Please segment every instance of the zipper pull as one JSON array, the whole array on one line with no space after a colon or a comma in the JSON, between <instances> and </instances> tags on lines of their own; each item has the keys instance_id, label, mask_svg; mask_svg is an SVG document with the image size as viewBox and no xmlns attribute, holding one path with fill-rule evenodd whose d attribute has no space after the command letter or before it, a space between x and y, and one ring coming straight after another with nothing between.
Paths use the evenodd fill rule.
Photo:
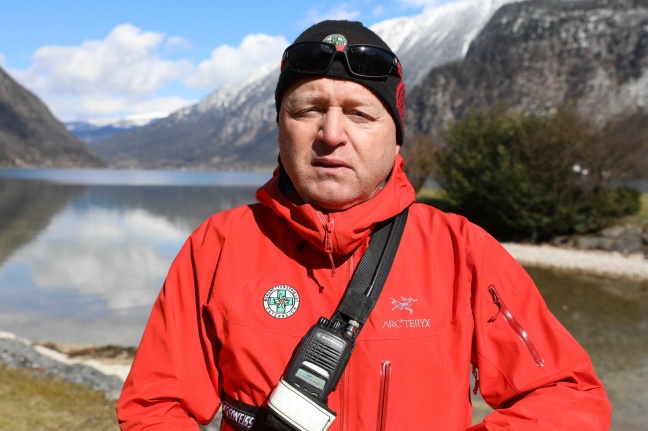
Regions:
<instances>
[{"instance_id":1,"label":"zipper pull","mask_svg":"<svg viewBox=\"0 0 648 431\"><path fill-rule=\"evenodd\" d=\"M497 291L493 285L490 285L488 289L488 290L491 295L493 299L494 304L498 307L498 310L496 314L491 317L486 321L489 323L493 323L498 317L502 310L502 303Z\"/></svg>"},{"instance_id":2,"label":"zipper pull","mask_svg":"<svg viewBox=\"0 0 648 431\"><path fill-rule=\"evenodd\" d=\"M334 222L332 218L327 214L326 216L327 220L324 220L325 236L324 241L325 251L328 253L332 268L331 273L332 278L335 275L336 271L333 256L332 235L334 227Z\"/></svg>"},{"instance_id":3,"label":"zipper pull","mask_svg":"<svg viewBox=\"0 0 648 431\"><path fill-rule=\"evenodd\" d=\"M506 322L526 347L538 367L544 367L544 360L532 342L528 334L516 319L501 298L498 293L494 285L490 285L488 290L493 298L493 302L497 305L498 311L495 315L488 319L488 323L493 323L498 317L500 313Z\"/></svg>"},{"instance_id":4,"label":"zipper pull","mask_svg":"<svg viewBox=\"0 0 648 431\"><path fill-rule=\"evenodd\" d=\"M474 380L473 395L477 395L479 388L479 383L480 385L478 370L476 366L474 365L472 365L472 373L474 377Z\"/></svg>"}]
</instances>

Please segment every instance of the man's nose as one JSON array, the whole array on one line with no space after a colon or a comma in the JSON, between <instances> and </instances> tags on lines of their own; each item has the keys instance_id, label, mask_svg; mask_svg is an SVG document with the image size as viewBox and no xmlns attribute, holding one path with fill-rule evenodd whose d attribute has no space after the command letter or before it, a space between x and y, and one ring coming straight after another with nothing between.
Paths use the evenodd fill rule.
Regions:
<instances>
[{"instance_id":1,"label":"man's nose","mask_svg":"<svg viewBox=\"0 0 648 431\"><path fill-rule=\"evenodd\" d=\"M345 124L346 126L346 119L343 112L338 109L329 109L322 117L318 134L318 138L322 141L331 146L337 146L346 143L347 140Z\"/></svg>"}]
</instances>

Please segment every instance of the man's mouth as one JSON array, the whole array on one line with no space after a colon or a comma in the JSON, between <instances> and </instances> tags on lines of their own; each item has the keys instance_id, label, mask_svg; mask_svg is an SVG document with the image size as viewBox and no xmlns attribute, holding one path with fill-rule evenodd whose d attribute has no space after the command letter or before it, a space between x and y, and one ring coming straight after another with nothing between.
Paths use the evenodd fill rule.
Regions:
<instances>
[{"instance_id":1,"label":"man's mouth","mask_svg":"<svg viewBox=\"0 0 648 431\"><path fill-rule=\"evenodd\" d=\"M313 167L324 168L330 168L328 169L337 168L348 168L349 166L345 163L343 161L331 159L317 159L312 162Z\"/></svg>"}]
</instances>

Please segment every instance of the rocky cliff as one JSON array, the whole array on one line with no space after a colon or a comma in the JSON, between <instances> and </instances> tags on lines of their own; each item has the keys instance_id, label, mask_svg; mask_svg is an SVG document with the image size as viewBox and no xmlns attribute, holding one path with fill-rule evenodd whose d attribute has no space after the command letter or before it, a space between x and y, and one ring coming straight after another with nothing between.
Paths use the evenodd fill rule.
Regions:
<instances>
[{"instance_id":1,"label":"rocky cliff","mask_svg":"<svg viewBox=\"0 0 648 431\"><path fill-rule=\"evenodd\" d=\"M105 165L102 159L91 151L88 146L70 133L63 124L56 119L42 101L11 78L4 70L0 69L0 167L100 167Z\"/></svg>"},{"instance_id":2,"label":"rocky cliff","mask_svg":"<svg viewBox=\"0 0 648 431\"><path fill-rule=\"evenodd\" d=\"M571 105L588 118L601 123L614 116L648 108L648 0L535 0L504 5L494 16L472 43L464 59L433 70L409 96L407 118L407 124L411 133L421 132L434 133L450 121L463 118L472 109L482 109L500 101L507 107L528 111Z\"/></svg>"}]
</instances>

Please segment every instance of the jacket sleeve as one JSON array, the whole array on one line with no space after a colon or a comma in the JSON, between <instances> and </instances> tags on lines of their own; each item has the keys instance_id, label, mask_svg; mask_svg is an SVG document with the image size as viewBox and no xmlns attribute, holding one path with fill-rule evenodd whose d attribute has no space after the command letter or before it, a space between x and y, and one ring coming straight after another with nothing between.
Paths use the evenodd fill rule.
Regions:
<instances>
[{"instance_id":1,"label":"jacket sleeve","mask_svg":"<svg viewBox=\"0 0 648 431\"><path fill-rule=\"evenodd\" d=\"M210 325L206 325L201 315L201 308L205 301L211 285L219 247L218 243L209 245L210 254L206 252L203 245L206 228L202 226L187 240L171 266L162 289L154 305L131 369L117 404L118 419L122 430L198 430L197 422L204 424L212 419L220 405L218 372L215 368L216 343L215 337L208 335Z\"/></svg>"},{"instance_id":2,"label":"jacket sleeve","mask_svg":"<svg viewBox=\"0 0 648 431\"><path fill-rule=\"evenodd\" d=\"M478 369L478 385L484 399L494 410L483 422L470 428L471 431L486 430L572 430L583 431L610 430L611 407L601 383L595 374L589 356L550 312L530 276L499 243L480 229L476 229L469 255L473 260L472 274L473 304L475 327L472 362Z\"/></svg>"}]
</instances>

